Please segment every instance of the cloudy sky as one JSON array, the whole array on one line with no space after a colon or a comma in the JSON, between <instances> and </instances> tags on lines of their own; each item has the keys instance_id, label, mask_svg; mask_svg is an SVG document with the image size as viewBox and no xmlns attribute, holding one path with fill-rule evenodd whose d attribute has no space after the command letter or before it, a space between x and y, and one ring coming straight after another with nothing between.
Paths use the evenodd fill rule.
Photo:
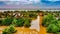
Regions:
<instances>
[{"instance_id":1,"label":"cloudy sky","mask_svg":"<svg viewBox=\"0 0 60 34\"><path fill-rule=\"evenodd\" d=\"M60 7L60 0L0 0L0 9L3 8L20 8L24 9L23 8L27 9L30 8L28 9L34 8L32 9L36 8L34 9L46 8L60 8L59 5Z\"/></svg>"}]
</instances>

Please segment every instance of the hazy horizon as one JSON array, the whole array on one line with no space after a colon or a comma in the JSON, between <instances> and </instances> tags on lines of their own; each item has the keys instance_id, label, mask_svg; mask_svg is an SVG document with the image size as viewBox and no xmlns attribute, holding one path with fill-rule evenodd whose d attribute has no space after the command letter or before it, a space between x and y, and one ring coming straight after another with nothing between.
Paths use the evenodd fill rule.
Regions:
<instances>
[{"instance_id":1,"label":"hazy horizon","mask_svg":"<svg viewBox=\"0 0 60 34\"><path fill-rule=\"evenodd\" d=\"M0 0L0 9L28 9L26 10L31 9L60 9L60 0Z\"/></svg>"}]
</instances>

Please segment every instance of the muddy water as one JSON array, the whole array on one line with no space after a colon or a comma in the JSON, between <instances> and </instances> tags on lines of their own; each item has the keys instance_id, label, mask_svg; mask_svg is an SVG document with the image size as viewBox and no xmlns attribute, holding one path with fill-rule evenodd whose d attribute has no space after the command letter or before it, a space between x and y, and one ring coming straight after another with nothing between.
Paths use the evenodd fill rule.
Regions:
<instances>
[{"instance_id":1,"label":"muddy water","mask_svg":"<svg viewBox=\"0 0 60 34\"><path fill-rule=\"evenodd\" d=\"M40 16L40 30L39 34L47 34L46 29L46 28L42 26L42 20L43 22L42 18L43 20L43 16Z\"/></svg>"},{"instance_id":2,"label":"muddy water","mask_svg":"<svg viewBox=\"0 0 60 34\"><path fill-rule=\"evenodd\" d=\"M37 16L37 19L31 21L31 24L30 29L36 29L39 33L40 29L40 27L39 23L40 25L39 20L39 16Z\"/></svg>"},{"instance_id":3,"label":"muddy water","mask_svg":"<svg viewBox=\"0 0 60 34\"><path fill-rule=\"evenodd\" d=\"M34 29L25 28L21 27L16 27L14 28L18 31L14 34L38 34L38 31ZM2 34L2 30L6 28L7 27L9 26L0 26L0 34Z\"/></svg>"},{"instance_id":4,"label":"muddy water","mask_svg":"<svg viewBox=\"0 0 60 34\"><path fill-rule=\"evenodd\" d=\"M15 27L17 30L18 31L14 34L47 34L46 31L46 29L41 25L42 23L42 18L44 17L40 16L40 31L38 32L37 30L33 29L25 28L19 27ZM1 34L2 30L7 27L5 26L0 26L0 34Z\"/></svg>"},{"instance_id":5,"label":"muddy water","mask_svg":"<svg viewBox=\"0 0 60 34\"><path fill-rule=\"evenodd\" d=\"M41 20L40 25L40 30L39 34L48 34L46 32L46 28L42 26L42 18L44 17L40 16L40 22Z\"/></svg>"}]
</instances>

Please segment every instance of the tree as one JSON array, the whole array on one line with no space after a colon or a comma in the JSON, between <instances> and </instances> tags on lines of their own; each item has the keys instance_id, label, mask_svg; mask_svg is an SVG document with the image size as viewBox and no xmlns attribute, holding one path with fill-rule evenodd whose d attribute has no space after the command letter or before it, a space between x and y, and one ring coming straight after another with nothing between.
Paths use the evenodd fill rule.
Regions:
<instances>
[{"instance_id":1,"label":"tree","mask_svg":"<svg viewBox=\"0 0 60 34\"><path fill-rule=\"evenodd\" d=\"M2 34L14 34L18 31L16 29L15 31L14 25L10 25L9 28L5 28L2 32Z\"/></svg>"},{"instance_id":2,"label":"tree","mask_svg":"<svg viewBox=\"0 0 60 34\"><path fill-rule=\"evenodd\" d=\"M31 25L31 20L27 18L26 20L25 18L24 26L26 27L30 27Z\"/></svg>"}]
</instances>

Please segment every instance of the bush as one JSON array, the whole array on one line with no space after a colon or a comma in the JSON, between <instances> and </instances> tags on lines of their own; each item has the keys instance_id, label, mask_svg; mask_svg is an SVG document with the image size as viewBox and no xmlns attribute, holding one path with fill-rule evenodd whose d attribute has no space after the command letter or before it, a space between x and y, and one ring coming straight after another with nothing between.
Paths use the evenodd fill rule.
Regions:
<instances>
[{"instance_id":1,"label":"bush","mask_svg":"<svg viewBox=\"0 0 60 34\"><path fill-rule=\"evenodd\" d=\"M2 20L2 25L6 25L7 26L11 24L12 24L12 20L14 19L8 18Z\"/></svg>"},{"instance_id":2,"label":"bush","mask_svg":"<svg viewBox=\"0 0 60 34\"><path fill-rule=\"evenodd\" d=\"M14 34L18 31L16 30L15 30L13 25L10 26L10 27L3 30L2 33L3 34Z\"/></svg>"},{"instance_id":3,"label":"bush","mask_svg":"<svg viewBox=\"0 0 60 34\"><path fill-rule=\"evenodd\" d=\"M51 33L59 32L59 27L54 24L50 24L47 28L47 32L53 32Z\"/></svg>"},{"instance_id":4,"label":"bush","mask_svg":"<svg viewBox=\"0 0 60 34\"><path fill-rule=\"evenodd\" d=\"M25 19L24 26L26 27L30 27L31 25L31 19L27 19L29 18Z\"/></svg>"},{"instance_id":5,"label":"bush","mask_svg":"<svg viewBox=\"0 0 60 34\"><path fill-rule=\"evenodd\" d=\"M23 17L29 17L29 15L26 11L24 14L23 12Z\"/></svg>"},{"instance_id":6,"label":"bush","mask_svg":"<svg viewBox=\"0 0 60 34\"><path fill-rule=\"evenodd\" d=\"M30 15L29 13L29 17L33 18L37 18L37 14L35 14L31 13Z\"/></svg>"},{"instance_id":7,"label":"bush","mask_svg":"<svg viewBox=\"0 0 60 34\"><path fill-rule=\"evenodd\" d=\"M2 19L0 19L0 25L2 25Z\"/></svg>"},{"instance_id":8,"label":"bush","mask_svg":"<svg viewBox=\"0 0 60 34\"><path fill-rule=\"evenodd\" d=\"M49 15L43 17L43 21L42 25L46 27L50 24L53 23L54 19L56 22L56 18L51 14L47 14Z\"/></svg>"},{"instance_id":9,"label":"bush","mask_svg":"<svg viewBox=\"0 0 60 34\"><path fill-rule=\"evenodd\" d=\"M10 32L14 33L18 30L15 30L14 25L10 25L9 30Z\"/></svg>"},{"instance_id":10,"label":"bush","mask_svg":"<svg viewBox=\"0 0 60 34\"><path fill-rule=\"evenodd\" d=\"M60 32L55 32L57 33L53 33L56 34L60 34Z\"/></svg>"},{"instance_id":11,"label":"bush","mask_svg":"<svg viewBox=\"0 0 60 34\"><path fill-rule=\"evenodd\" d=\"M17 21L17 19L15 17L12 22L12 24L14 24L15 25Z\"/></svg>"},{"instance_id":12,"label":"bush","mask_svg":"<svg viewBox=\"0 0 60 34\"><path fill-rule=\"evenodd\" d=\"M60 28L60 19L56 25Z\"/></svg>"},{"instance_id":13,"label":"bush","mask_svg":"<svg viewBox=\"0 0 60 34\"><path fill-rule=\"evenodd\" d=\"M15 25L20 27L24 25L24 19L23 18L19 18L19 20L18 18L15 24Z\"/></svg>"},{"instance_id":14,"label":"bush","mask_svg":"<svg viewBox=\"0 0 60 34\"><path fill-rule=\"evenodd\" d=\"M45 27L46 27L48 33L55 33L60 31L60 19L59 21L53 16L55 15L49 14L46 16L44 16L42 25Z\"/></svg>"},{"instance_id":15,"label":"bush","mask_svg":"<svg viewBox=\"0 0 60 34\"><path fill-rule=\"evenodd\" d=\"M30 21L31 23L31 19L27 18L17 18L16 20L16 17L13 21L13 24L15 24L15 26L20 27L25 26L26 27L30 27L31 26Z\"/></svg>"}]
</instances>

